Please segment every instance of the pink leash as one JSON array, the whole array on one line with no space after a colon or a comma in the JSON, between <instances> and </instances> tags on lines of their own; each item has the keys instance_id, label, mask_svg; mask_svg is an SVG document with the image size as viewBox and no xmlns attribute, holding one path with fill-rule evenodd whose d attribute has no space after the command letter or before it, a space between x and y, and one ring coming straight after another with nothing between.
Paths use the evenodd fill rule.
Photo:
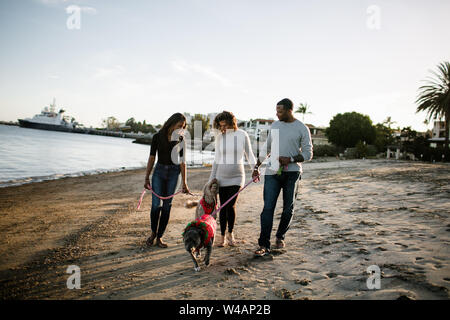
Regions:
<instances>
[{"instance_id":1,"label":"pink leash","mask_svg":"<svg viewBox=\"0 0 450 320\"><path fill-rule=\"evenodd\" d=\"M211 213L214 217L215 217L217 213L241 192L246 188L253 182L255 182L259 181L259 175L254 178L255 179L250 180L247 184L236 193L223 204L218 208ZM172 198L183 191L180 190L174 194L166 197L161 196L157 194L151 189L150 189L153 194L157 197L163 200L166 200ZM139 210L144 196L146 192L145 188L142 192L138 203L137 210Z\"/></svg>"},{"instance_id":2,"label":"pink leash","mask_svg":"<svg viewBox=\"0 0 450 320\"><path fill-rule=\"evenodd\" d=\"M225 206L241 192L246 188L253 182L255 182L259 181L259 177L260 175L257 176L251 180L243 187L236 193L223 204L221 204L221 206L212 212L211 215L215 218L218 212Z\"/></svg>"},{"instance_id":3,"label":"pink leash","mask_svg":"<svg viewBox=\"0 0 450 320\"><path fill-rule=\"evenodd\" d=\"M181 190L169 196L164 197L159 195L152 190L154 189L150 189L153 194L157 197L162 200L166 200L172 198L178 194L182 192ZM142 192L138 203L137 210L139 210L144 196L146 192L146 190L145 188Z\"/></svg>"},{"instance_id":4,"label":"pink leash","mask_svg":"<svg viewBox=\"0 0 450 320\"><path fill-rule=\"evenodd\" d=\"M242 188L218 208L211 213L212 214L214 218L217 214L217 213L241 192L246 188L253 182L257 183L260 179L260 174L258 174L255 178L251 180ZM181 190L172 195L165 197L163 197L157 194L151 189L150 189L153 194L160 199L165 200L169 199L182 192L181 191ZM137 210L139 210L144 196L146 192L146 189L144 189L141 195L137 208ZM262 161L264 162L267 157ZM193 195L192 192L191 195Z\"/></svg>"}]
</instances>

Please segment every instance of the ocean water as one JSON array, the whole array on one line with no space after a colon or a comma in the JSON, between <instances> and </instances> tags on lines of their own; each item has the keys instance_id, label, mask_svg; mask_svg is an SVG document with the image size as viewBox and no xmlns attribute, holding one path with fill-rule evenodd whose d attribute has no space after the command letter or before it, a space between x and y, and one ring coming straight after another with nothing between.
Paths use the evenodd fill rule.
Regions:
<instances>
[{"instance_id":1,"label":"ocean water","mask_svg":"<svg viewBox=\"0 0 450 320\"><path fill-rule=\"evenodd\" d=\"M132 139L41 130L12 126L0 125L0 187L10 186L74 176L78 176L133 169L145 168L149 156L150 146L132 143ZM189 166L197 166L203 163L211 163L214 157L213 153L209 152L187 151L187 161Z\"/></svg>"}]
</instances>

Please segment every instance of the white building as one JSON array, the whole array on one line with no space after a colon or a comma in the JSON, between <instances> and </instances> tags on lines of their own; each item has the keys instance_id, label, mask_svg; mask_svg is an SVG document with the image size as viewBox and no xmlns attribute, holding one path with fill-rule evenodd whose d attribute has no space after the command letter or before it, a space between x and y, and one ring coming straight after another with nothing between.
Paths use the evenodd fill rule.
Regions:
<instances>
[{"instance_id":1,"label":"white building","mask_svg":"<svg viewBox=\"0 0 450 320\"><path fill-rule=\"evenodd\" d=\"M443 145L445 141L445 122L443 121L434 121L434 125L432 131L432 135L431 139L427 140L430 142L430 147L436 148L439 145Z\"/></svg>"},{"instance_id":2,"label":"white building","mask_svg":"<svg viewBox=\"0 0 450 320\"><path fill-rule=\"evenodd\" d=\"M191 124L191 121L192 117L190 113L185 112L185 113L182 114L186 117L186 122L187 124Z\"/></svg>"},{"instance_id":3,"label":"white building","mask_svg":"<svg viewBox=\"0 0 450 320\"><path fill-rule=\"evenodd\" d=\"M249 134L250 137L257 138L258 134L267 136L268 133L271 125L274 121L273 119L252 119L249 121L241 121L239 124L240 127Z\"/></svg>"},{"instance_id":4,"label":"white building","mask_svg":"<svg viewBox=\"0 0 450 320\"><path fill-rule=\"evenodd\" d=\"M207 116L209 120L209 130L212 130L215 117L219 114L217 113L208 113Z\"/></svg>"},{"instance_id":5,"label":"white building","mask_svg":"<svg viewBox=\"0 0 450 320\"><path fill-rule=\"evenodd\" d=\"M311 138L313 146L314 145L328 145L330 144L325 134L326 127L315 127L314 125L310 124L305 124L310 130Z\"/></svg>"}]
</instances>

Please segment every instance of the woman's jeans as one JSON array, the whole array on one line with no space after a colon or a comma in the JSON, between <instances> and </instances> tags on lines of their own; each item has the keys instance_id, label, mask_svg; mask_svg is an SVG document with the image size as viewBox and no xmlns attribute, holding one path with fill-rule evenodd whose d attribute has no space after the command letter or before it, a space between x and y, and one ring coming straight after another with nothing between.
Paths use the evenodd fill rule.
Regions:
<instances>
[{"instance_id":1,"label":"woman's jeans","mask_svg":"<svg viewBox=\"0 0 450 320\"><path fill-rule=\"evenodd\" d=\"M181 170L179 165L164 165L157 163L152 178L152 188L154 192L161 196L168 196L174 194L178 181ZM158 238L162 237L169 221L172 199L162 200L163 204L160 207L161 200L152 193L152 203L150 216L151 226L151 230L156 233Z\"/></svg>"},{"instance_id":2,"label":"woman's jeans","mask_svg":"<svg viewBox=\"0 0 450 320\"><path fill-rule=\"evenodd\" d=\"M258 243L262 247L270 248L270 237L272 229L275 208L280 191L283 190L283 209L276 235L277 238L284 240L285 234L289 228L293 214L294 203L297 193L297 189L298 181L301 179L300 172L282 172L280 176L276 175L264 175L264 207L260 217L261 219L261 231Z\"/></svg>"}]
</instances>

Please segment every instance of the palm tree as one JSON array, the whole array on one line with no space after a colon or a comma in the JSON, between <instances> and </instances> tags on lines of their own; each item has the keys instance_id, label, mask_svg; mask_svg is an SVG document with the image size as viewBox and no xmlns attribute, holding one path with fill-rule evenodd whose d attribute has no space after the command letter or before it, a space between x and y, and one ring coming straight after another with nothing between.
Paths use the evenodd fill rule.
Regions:
<instances>
[{"instance_id":1,"label":"palm tree","mask_svg":"<svg viewBox=\"0 0 450 320\"><path fill-rule=\"evenodd\" d=\"M388 128L391 129L391 126L397 122L393 121L392 120L391 116L389 116L385 119L387 120L384 120L382 124L385 125L387 125Z\"/></svg>"},{"instance_id":2,"label":"palm tree","mask_svg":"<svg viewBox=\"0 0 450 320\"><path fill-rule=\"evenodd\" d=\"M427 82L427 84L419 88L420 93L416 101L418 105L416 112L426 111L429 120L434 119L444 119L445 127L445 142L444 148L447 152L449 149L449 133L450 111L450 62L443 62L438 65L438 72L431 71L435 78L430 78Z\"/></svg>"},{"instance_id":3,"label":"palm tree","mask_svg":"<svg viewBox=\"0 0 450 320\"><path fill-rule=\"evenodd\" d=\"M312 114L312 112L309 112L308 109L309 107L307 103L300 103L300 105L295 112L295 113L299 113L303 115L303 121L304 123L304 118L305 114Z\"/></svg>"}]
</instances>

